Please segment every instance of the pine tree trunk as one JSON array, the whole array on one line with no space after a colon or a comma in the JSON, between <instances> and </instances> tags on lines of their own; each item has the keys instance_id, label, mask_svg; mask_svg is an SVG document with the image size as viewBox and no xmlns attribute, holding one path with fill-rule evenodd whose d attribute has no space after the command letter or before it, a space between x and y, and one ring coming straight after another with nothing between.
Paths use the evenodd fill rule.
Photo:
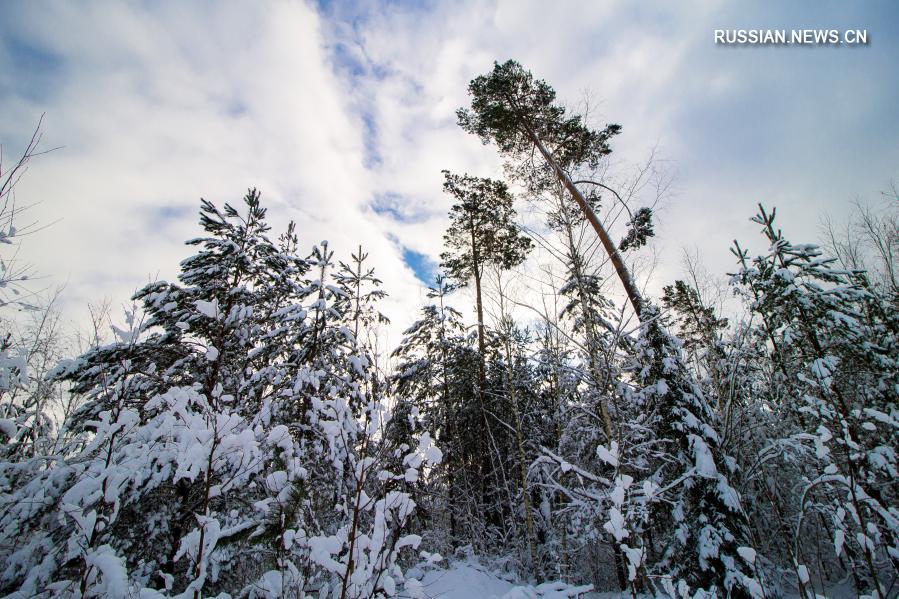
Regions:
<instances>
[{"instance_id":1,"label":"pine tree trunk","mask_svg":"<svg viewBox=\"0 0 899 599\"><path fill-rule=\"evenodd\" d=\"M486 381L485 365L486 351L483 310L481 283L481 274L476 267L474 276L475 282L476 300L477 324L479 359L479 392L480 397L482 394L484 385Z\"/></svg>"},{"instance_id":2,"label":"pine tree trunk","mask_svg":"<svg viewBox=\"0 0 899 599\"><path fill-rule=\"evenodd\" d=\"M603 226L589 205L581 192L576 187L567 174L549 153L531 129L526 127L525 132L551 167L560 181L571 194L596 232L606 251L627 294L634 311L639 319L641 315L643 304L642 296L634 283L628 268L624 263L620 253Z\"/></svg>"}]
</instances>

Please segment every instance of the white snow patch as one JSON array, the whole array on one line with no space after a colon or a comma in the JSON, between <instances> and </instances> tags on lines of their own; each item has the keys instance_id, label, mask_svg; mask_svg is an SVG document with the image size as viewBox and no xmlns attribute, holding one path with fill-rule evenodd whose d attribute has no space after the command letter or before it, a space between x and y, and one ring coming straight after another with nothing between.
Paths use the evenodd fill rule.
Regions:
<instances>
[{"instance_id":1,"label":"white snow patch","mask_svg":"<svg viewBox=\"0 0 899 599\"><path fill-rule=\"evenodd\" d=\"M697 435L690 434L689 437L690 444L693 448L696 470L700 476L709 477L716 477L718 473L710 449L703 439Z\"/></svg>"},{"instance_id":2,"label":"white snow patch","mask_svg":"<svg viewBox=\"0 0 899 599\"><path fill-rule=\"evenodd\" d=\"M416 591L423 590L426 597L438 597L442 599L538 599L563 599L582 597L592 590L592 585L574 586L558 581L547 582L539 585L519 584L502 579L498 574L489 572L480 564L472 562L456 562L447 569L429 569L418 584L411 585ZM590 597L600 597L590 592ZM408 580L405 587L410 587Z\"/></svg>"},{"instance_id":3,"label":"white snow patch","mask_svg":"<svg viewBox=\"0 0 899 599\"><path fill-rule=\"evenodd\" d=\"M202 300L198 300L195 302L195 306L199 312L208 317L213 319L217 319L219 315L219 308L217 299L214 299L210 302Z\"/></svg>"},{"instance_id":4,"label":"white snow patch","mask_svg":"<svg viewBox=\"0 0 899 599\"><path fill-rule=\"evenodd\" d=\"M618 445L616 441L612 441L608 449L601 445L597 447L597 456L599 459L613 467L618 467Z\"/></svg>"},{"instance_id":5,"label":"white snow patch","mask_svg":"<svg viewBox=\"0 0 899 599\"><path fill-rule=\"evenodd\" d=\"M756 552L753 548L749 547L742 546L737 548L737 552L743 560L750 564L754 564L756 557Z\"/></svg>"},{"instance_id":6,"label":"white snow patch","mask_svg":"<svg viewBox=\"0 0 899 599\"><path fill-rule=\"evenodd\" d=\"M15 437L17 432L17 428L13 420L4 418L0 420L0 432L1 432L11 438Z\"/></svg>"}]
</instances>

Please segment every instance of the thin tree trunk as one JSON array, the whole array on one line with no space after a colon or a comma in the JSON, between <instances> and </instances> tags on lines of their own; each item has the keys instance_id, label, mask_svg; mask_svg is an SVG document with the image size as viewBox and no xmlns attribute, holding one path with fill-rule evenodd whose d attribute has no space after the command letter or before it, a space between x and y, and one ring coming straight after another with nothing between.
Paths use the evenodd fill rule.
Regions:
<instances>
[{"instance_id":1,"label":"thin tree trunk","mask_svg":"<svg viewBox=\"0 0 899 599\"><path fill-rule=\"evenodd\" d=\"M616 439L617 435L613 436L614 427L609 412L605 396L608 377L601 377L597 356L599 349L598 337L590 303L591 298L584 284L584 272L582 259L575 244L572 228L572 224L567 216L564 221L572 263L573 273L576 279L587 337L587 347L588 365L590 373L598 392L598 399L604 430L608 444ZM618 544L611 541L614 563L619 585L622 591L627 588L627 580L624 569L625 558ZM599 389L601 380L607 381Z\"/></svg>"},{"instance_id":2,"label":"thin tree trunk","mask_svg":"<svg viewBox=\"0 0 899 599\"><path fill-rule=\"evenodd\" d=\"M479 359L479 397L481 394L486 380L485 365L485 356L486 352L482 298L481 281L480 274L476 268L474 278L475 279L477 324Z\"/></svg>"},{"instance_id":3,"label":"thin tree trunk","mask_svg":"<svg viewBox=\"0 0 899 599\"><path fill-rule=\"evenodd\" d=\"M554 171L559 180L571 194L598 235L611 261L626 292L638 319L641 317L643 302L642 296L634 283L629 270L625 264L616 246L580 191L574 184L568 175L546 149L542 143L530 129L526 127L525 132Z\"/></svg>"},{"instance_id":4,"label":"thin tree trunk","mask_svg":"<svg viewBox=\"0 0 899 599\"><path fill-rule=\"evenodd\" d=\"M368 437L366 436L363 440L362 446L360 454L362 466L355 480L356 485L352 519L349 534L348 559L346 570L341 581L341 588L340 599L346 599L348 589L348 585L355 566L354 556L357 537L357 530L361 514L362 495L364 488L364 483L366 471L365 464L368 448Z\"/></svg>"},{"instance_id":5,"label":"thin tree trunk","mask_svg":"<svg viewBox=\"0 0 899 599\"><path fill-rule=\"evenodd\" d=\"M590 373L594 381L594 385L599 386L601 378L596 356L599 347L595 323L592 316L591 309L588 305L589 295L584 285L583 264L574 240L570 222L566 215L564 222L568 239L569 251L572 259L573 273L576 279L581 303L581 308L587 335L587 351ZM613 439L613 427L604 394L606 389L600 389L599 394L599 401L604 430L609 444Z\"/></svg>"}]
</instances>

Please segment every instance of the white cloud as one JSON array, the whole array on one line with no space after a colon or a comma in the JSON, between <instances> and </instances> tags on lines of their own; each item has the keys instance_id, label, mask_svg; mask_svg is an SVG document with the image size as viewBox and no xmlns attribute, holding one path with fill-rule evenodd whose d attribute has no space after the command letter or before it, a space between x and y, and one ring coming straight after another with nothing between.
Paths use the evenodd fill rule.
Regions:
<instances>
[{"instance_id":1,"label":"white cloud","mask_svg":"<svg viewBox=\"0 0 899 599\"><path fill-rule=\"evenodd\" d=\"M812 18L794 7L747 9L722 3L560 3L510 2L435 4L430 11L401 5L349 15L336 8L334 14L354 23L352 28L334 27L331 33L370 65L354 90L362 98L374 98L380 153L391 158L375 172L378 185L403 191L409 202L446 208L437 191L436 169L441 167L487 175L499 174L496 155L452 127L452 109L468 103L464 90L472 76L488 71L493 61L513 57L551 83L564 101L576 105L586 91L594 105L597 123L619 122L625 130L614 142L614 172L623 177L658 144L660 164L677 175L667 206L661 211L656 244L661 259L653 291L680 274L681 248L699 248L711 271L722 275L735 267L728 249L734 236L762 251L756 226L749 222L757 202L781 206L782 224L794 240L804 242L818 238L818 216L823 210L842 216L855 193L872 198L899 169L899 152L892 141L899 129L887 106L898 97L896 73L885 70L897 41L872 32L889 6L883 3L848 11L844 5L824 3ZM864 48L724 48L713 45L713 28L752 21L787 27L868 27L881 44ZM415 249L437 255L439 242L430 223L403 226L403 236ZM436 213L434 223L446 224Z\"/></svg>"},{"instance_id":2,"label":"white cloud","mask_svg":"<svg viewBox=\"0 0 899 599\"><path fill-rule=\"evenodd\" d=\"M276 231L295 218L304 244L328 238L343 257L363 242L392 296L384 307L399 329L408 324L425 294L401 258L401 246L437 259L451 201L441 193L442 168L485 176L502 175L497 154L455 126L455 109L467 103L466 84L497 61L513 57L551 83L570 105L589 92L600 124L609 121L624 125L613 155L619 175L644 159L657 141L666 165L680 175L659 227L660 283L677 275L681 246L699 246L713 272L724 272L733 264L726 248L734 236L755 241L756 231L747 221L757 201L784 206L785 226L800 242L816 235L813 212L823 207L839 213L853 193L869 194L884 186L899 165L894 111L898 78L884 67L897 41L880 37L867 49L715 48L711 38L715 26L738 26L748 15L722 3L467 2L451 3L341 4L318 10L304 3L123 5L87 3L9 8L5 34L52 63L30 71L12 68L21 56L0 50L0 140L21 139L45 110L47 144L67 147L37 161L19 189L22 201L39 203L32 216L53 226L28 239L22 252L50 282L68 281L67 298L73 308L105 295L121 302L150 276L172 277L189 250L180 243L198 232L194 216L201 196L218 203L237 201L248 186L260 187ZM386 194L413 218L399 220L374 212L370 203ZM832 9L833 21L876 28L862 13ZM777 18L795 27L814 26L787 12Z\"/></svg>"},{"instance_id":3,"label":"white cloud","mask_svg":"<svg viewBox=\"0 0 899 599\"><path fill-rule=\"evenodd\" d=\"M232 4L227 13L173 5L158 13L121 5L60 6L51 14L25 14L29 43L62 58L61 72L46 98L23 109L19 128L4 122L4 138L14 129L19 134L45 110L46 143L66 147L36 161L18 191L22 201L38 202L30 215L50 227L27 240L22 253L49 282L67 281L66 299L78 309L87 301L109 296L119 303L152 276L175 277L179 261L191 251L181 243L199 232L195 217L201 196L218 203L238 203L248 186L260 187L275 231L282 230L289 219L297 219L302 242L308 246L325 238L345 257L361 240L379 264L382 278L393 288L416 288L412 274L401 267L398 250L372 225L363 209L370 196L372 175L364 167L360 117L347 109L347 84L335 76L324 50L317 13L304 4L273 4L263 11L247 15Z\"/></svg>"}]
</instances>

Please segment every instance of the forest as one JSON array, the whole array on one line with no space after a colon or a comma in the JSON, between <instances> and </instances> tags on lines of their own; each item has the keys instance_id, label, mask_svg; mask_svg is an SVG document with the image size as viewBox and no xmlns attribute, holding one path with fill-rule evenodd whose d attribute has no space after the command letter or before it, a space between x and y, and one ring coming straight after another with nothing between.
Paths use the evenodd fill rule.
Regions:
<instances>
[{"instance_id":1,"label":"forest","mask_svg":"<svg viewBox=\"0 0 899 599\"><path fill-rule=\"evenodd\" d=\"M41 155L39 129L18 161L0 168L0 594L9 597L430 598L425 573L473 558L532 588L528 596L748 598L855 596L883 599L899 595L899 272L899 197L894 186L875 204L859 204L848 222L830 223L819 240L789 240L773 206L759 205L753 219L759 238L733 242L731 271L721 286L693 260L680 280L664 281L657 297L646 293L646 269L639 268L659 219L653 205L637 206L630 186L606 177L619 124L597 126L584 114L566 107L551 85L511 59L472 79L457 125L495 150L505 161L503 180L444 170L444 191L453 201L439 270L419 315L410 315L399 344L384 350L378 332L387 323L378 306L386 294L365 250L310 243L296 225L268 222L263 191L250 188L239 202L199 204L199 237L188 240L177 281L153 281L137 292L124 316L93 304L93 331L71 340L51 300L36 300L30 270L15 259L24 237L14 191L29 162ZM537 248L553 258L552 266L523 268ZM520 224L522 209L541 216L540 230ZM756 256L746 243L768 248Z\"/></svg>"}]
</instances>

